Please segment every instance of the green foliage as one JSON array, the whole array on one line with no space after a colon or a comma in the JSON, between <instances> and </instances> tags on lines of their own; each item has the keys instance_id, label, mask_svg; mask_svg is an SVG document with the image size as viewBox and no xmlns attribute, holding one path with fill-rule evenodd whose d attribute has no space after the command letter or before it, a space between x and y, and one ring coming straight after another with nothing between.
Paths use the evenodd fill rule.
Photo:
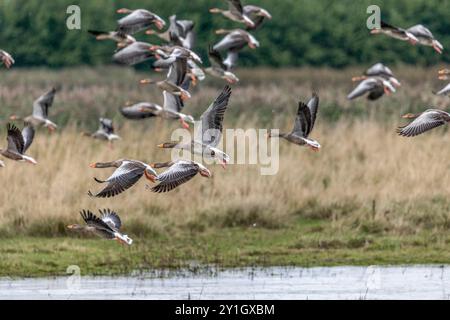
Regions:
<instances>
[{"instance_id":1,"label":"green foliage","mask_svg":"<svg viewBox=\"0 0 450 320\"><path fill-rule=\"evenodd\" d=\"M270 11L274 18L254 33L262 46L256 50L245 49L242 53L241 66L322 66L343 67L348 65L373 63L379 60L391 64L400 63L427 65L450 61L447 49L441 57L429 47L416 46L381 35L370 35L366 25L368 5L375 4L380 6L383 20L405 28L421 23L428 27L446 48L450 46L450 1L430 0L364 1L346 0L335 1L289 0L278 1L268 0L243 0L244 3L259 5ZM176 14L181 19L191 19L195 21L198 35L197 50L205 59L207 46L221 39L213 31L219 28L237 28L243 26L218 15L209 14L208 9L214 7L227 8L225 0L192 0L188 1L172 0L60 0L56 1L20 0L2 0L0 4L0 47L12 53L16 60L16 66L46 66L53 67L106 64L110 63L115 44L106 41L98 42L87 33L88 29L113 30L120 15L115 13L116 9L123 7L149 9L167 20L171 14ZM81 6L82 30L67 30L66 25L66 8L73 4ZM159 43L160 39L140 33L136 36L143 41Z\"/></svg>"}]
</instances>

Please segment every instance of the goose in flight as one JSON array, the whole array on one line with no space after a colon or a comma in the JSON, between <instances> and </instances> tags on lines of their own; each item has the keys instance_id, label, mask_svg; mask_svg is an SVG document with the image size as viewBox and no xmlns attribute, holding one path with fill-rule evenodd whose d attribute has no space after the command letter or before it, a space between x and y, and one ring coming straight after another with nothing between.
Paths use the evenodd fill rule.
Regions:
<instances>
[{"instance_id":1,"label":"goose in flight","mask_svg":"<svg viewBox=\"0 0 450 320\"><path fill-rule=\"evenodd\" d=\"M127 65L131 66L148 60L154 56L154 52L149 49L153 46L147 42L136 41L123 48L116 52L113 56L113 61L119 64Z\"/></svg>"},{"instance_id":2,"label":"goose in flight","mask_svg":"<svg viewBox=\"0 0 450 320\"><path fill-rule=\"evenodd\" d=\"M193 178L198 172L202 176L207 178L211 178L211 173L206 167L199 163L193 161L187 160L178 160L176 161L171 161L163 163L155 163L150 165L154 168L160 168L169 167L169 169L158 175L157 180L159 183L155 186L151 188L150 187L151 191L159 193L168 192L174 189L182 184L187 182Z\"/></svg>"},{"instance_id":3,"label":"goose in flight","mask_svg":"<svg viewBox=\"0 0 450 320\"><path fill-rule=\"evenodd\" d=\"M395 92L396 90L389 80L387 80L382 77L369 77L358 84L356 88L347 96L347 99L350 100L354 99L368 93L367 99L371 100L375 100L379 98L385 94L389 95L391 93Z\"/></svg>"},{"instance_id":4,"label":"goose in flight","mask_svg":"<svg viewBox=\"0 0 450 320\"><path fill-rule=\"evenodd\" d=\"M430 109L418 114L413 114L409 113L402 116L404 118L410 119L414 119L412 122L405 126L397 128L397 133L402 136L409 137L416 136L434 128L441 126L450 122L450 114L444 111L436 109Z\"/></svg>"},{"instance_id":5,"label":"goose in flight","mask_svg":"<svg viewBox=\"0 0 450 320\"><path fill-rule=\"evenodd\" d=\"M7 52L3 50L0 49L0 58L1 62L5 65L5 67L9 69L15 62L15 61L11 55Z\"/></svg>"},{"instance_id":6,"label":"goose in flight","mask_svg":"<svg viewBox=\"0 0 450 320\"><path fill-rule=\"evenodd\" d=\"M119 109L121 114L126 118L129 119L134 120L143 119L156 116L157 111L162 109L162 107L154 103L148 102L141 102L131 105L127 105Z\"/></svg>"},{"instance_id":7,"label":"goose in flight","mask_svg":"<svg viewBox=\"0 0 450 320\"><path fill-rule=\"evenodd\" d=\"M238 51L242 49L247 45L252 49L259 47L259 41L255 38L248 32L244 30L240 29L229 30L225 29L216 30L216 34L225 34L223 39L213 46L213 49L217 51L225 51L223 50L232 51Z\"/></svg>"},{"instance_id":8,"label":"goose in flight","mask_svg":"<svg viewBox=\"0 0 450 320\"><path fill-rule=\"evenodd\" d=\"M188 66L187 61L188 57L192 57L191 56L190 50L182 48L177 48L171 52L167 59L162 60L160 67L170 66L168 74L166 79L161 81L157 81L150 79L144 79L139 82L142 84L151 84L155 83L162 91L166 91L174 95L179 96L183 101L190 98L191 96L187 90L189 86L189 82L185 82L186 78Z\"/></svg>"},{"instance_id":9,"label":"goose in flight","mask_svg":"<svg viewBox=\"0 0 450 320\"><path fill-rule=\"evenodd\" d=\"M200 118L200 130L197 130L196 135L189 143L182 143L174 141L160 144L158 147L163 148L172 148L188 150L193 154L201 155L205 158L217 160L225 168L226 164L230 161L229 155L217 148L220 141L223 129L223 121L225 112L232 92L230 86L226 85L218 97L210 105Z\"/></svg>"},{"instance_id":10,"label":"goose in flight","mask_svg":"<svg viewBox=\"0 0 450 320\"><path fill-rule=\"evenodd\" d=\"M31 124L27 123L22 132L13 124L7 123L7 149L0 149L0 154L5 157L12 160L27 162L33 164L37 164L36 160L29 156L25 155L25 153L30 146L33 141L35 132L34 128Z\"/></svg>"},{"instance_id":11,"label":"goose in flight","mask_svg":"<svg viewBox=\"0 0 450 320\"><path fill-rule=\"evenodd\" d=\"M390 81L395 87L400 87L401 85L399 81L395 78L393 73L390 68L381 63L377 63L375 64L365 71L363 76L357 76L352 78L353 82L367 79L369 77L375 77L377 76L385 78L385 79Z\"/></svg>"},{"instance_id":12,"label":"goose in flight","mask_svg":"<svg viewBox=\"0 0 450 320\"><path fill-rule=\"evenodd\" d=\"M99 162L90 164L90 167L95 168L116 168L113 174L106 180L101 180L94 178L95 181L99 183L107 183L106 187L99 192L95 194L88 190L88 195L92 197L106 198L115 196L130 188L144 175L149 180L154 183L158 176L155 170L149 165L141 161L124 159L103 163Z\"/></svg>"},{"instance_id":13,"label":"goose in flight","mask_svg":"<svg viewBox=\"0 0 450 320\"><path fill-rule=\"evenodd\" d=\"M254 28L255 24L252 19L248 16L244 9L240 0L227 0L228 4L228 10L225 10L217 8L211 8L209 11L212 13L220 13L227 18L233 21L243 23L248 27Z\"/></svg>"},{"instance_id":14,"label":"goose in flight","mask_svg":"<svg viewBox=\"0 0 450 320\"><path fill-rule=\"evenodd\" d=\"M238 77L234 73L230 71L228 66L224 62L219 52L215 50L210 46L209 48L208 55L211 66L205 69L205 72L209 74L214 77L220 78L226 80L228 83L233 84L239 81Z\"/></svg>"},{"instance_id":15,"label":"goose in flight","mask_svg":"<svg viewBox=\"0 0 450 320\"><path fill-rule=\"evenodd\" d=\"M370 33L373 34L384 34L395 39L401 40L404 41L408 41L412 44L414 45L419 41L417 37L413 34L407 30L391 25L383 21L381 21L380 26L380 28L376 28L371 30Z\"/></svg>"},{"instance_id":16,"label":"goose in flight","mask_svg":"<svg viewBox=\"0 0 450 320\"><path fill-rule=\"evenodd\" d=\"M177 46L181 46L188 49L192 50L194 48L195 40L195 34L193 30L195 23L190 20L177 20L176 14L169 17L169 28L164 32L159 33L151 29L147 30L145 34L151 35L155 35L171 45Z\"/></svg>"},{"instance_id":17,"label":"goose in flight","mask_svg":"<svg viewBox=\"0 0 450 320\"><path fill-rule=\"evenodd\" d=\"M85 225L73 224L67 226L68 229L78 231L83 231L95 234L103 238L111 240L115 240L123 244L132 245L133 240L126 235L120 232L120 229L122 225L121 220L117 213L109 209L102 209L104 210L99 210L100 214L100 218L88 210L82 210L80 214L86 224Z\"/></svg>"},{"instance_id":18,"label":"goose in flight","mask_svg":"<svg viewBox=\"0 0 450 320\"><path fill-rule=\"evenodd\" d=\"M411 33L413 35L418 39L418 43L425 46L430 46L434 48L434 50L440 54L442 54L443 49L444 49L442 44L437 40L434 37L430 30L428 29L424 26L420 24L419 24L407 29L407 32Z\"/></svg>"},{"instance_id":19,"label":"goose in flight","mask_svg":"<svg viewBox=\"0 0 450 320\"><path fill-rule=\"evenodd\" d=\"M114 133L115 131L113 123L111 119L107 118L99 118L99 128L96 132L92 133L82 133L86 136L89 136L95 139L103 140L107 140L111 143L112 141L122 139L118 135Z\"/></svg>"},{"instance_id":20,"label":"goose in flight","mask_svg":"<svg viewBox=\"0 0 450 320\"><path fill-rule=\"evenodd\" d=\"M448 80L450 78L449 74L450 76L450 69L447 69L445 68L438 71L438 73L439 76L437 77L441 80Z\"/></svg>"},{"instance_id":21,"label":"goose in flight","mask_svg":"<svg viewBox=\"0 0 450 320\"><path fill-rule=\"evenodd\" d=\"M269 132L268 138L275 137L279 137L283 138L292 143L303 146L309 146L312 150L317 151L321 148L320 143L308 137L312 130L314 126L319 105L319 97L314 92L312 97L307 104L300 101L297 111L297 115L294 123L294 127L290 133L279 133Z\"/></svg>"},{"instance_id":22,"label":"goose in flight","mask_svg":"<svg viewBox=\"0 0 450 320\"><path fill-rule=\"evenodd\" d=\"M181 111L184 106L184 104L181 98L167 91L163 91L164 101L163 107L157 108L154 109L154 115L162 118L169 119L178 119L184 128L186 129L190 128L188 123L194 124L194 119L191 115L187 115L181 112ZM147 109L145 107L141 109L143 112L147 112Z\"/></svg>"},{"instance_id":23,"label":"goose in flight","mask_svg":"<svg viewBox=\"0 0 450 320\"><path fill-rule=\"evenodd\" d=\"M266 10L260 7L253 5L245 5L243 8L243 12L245 16L249 17L253 22L255 26L247 26L247 30L255 30L259 28L266 19L272 19L272 17L270 13Z\"/></svg>"},{"instance_id":24,"label":"goose in flight","mask_svg":"<svg viewBox=\"0 0 450 320\"><path fill-rule=\"evenodd\" d=\"M144 9L140 9L132 10L125 8L117 9L117 13L123 14L127 14L126 16L117 21L118 25L118 31L128 34L133 34L143 30L149 29L152 25L156 25L159 30L163 29L166 24L164 20L157 15L149 11Z\"/></svg>"},{"instance_id":25,"label":"goose in flight","mask_svg":"<svg viewBox=\"0 0 450 320\"><path fill-rule=\"evenodd\" d=\"M122 48L127 46L137 41L136 40L133 36L119 31L111 31L109 32L93 30L88 30L88 32L96 37L96 40L112 40L116 42L117 43L117 47Z\"/></svg>"},{"instance_id":26,"label":"goose in flight","mask_svg":"<svg viewBox=\"0 0 450 320\"><path fill-rule=\"evenodd\" d=\"M54 98L56 94L57 90L54 86L53 88L41 96L33 102L33 108L32 115L23 118L24 122L31 124L35 127L41 126L47 127L50 132L56 131L57 125L48 119L48 110L53 104ZM10 120L17 120L22 119L15 115L10 116Z\"/></svg>"}]
</instances>

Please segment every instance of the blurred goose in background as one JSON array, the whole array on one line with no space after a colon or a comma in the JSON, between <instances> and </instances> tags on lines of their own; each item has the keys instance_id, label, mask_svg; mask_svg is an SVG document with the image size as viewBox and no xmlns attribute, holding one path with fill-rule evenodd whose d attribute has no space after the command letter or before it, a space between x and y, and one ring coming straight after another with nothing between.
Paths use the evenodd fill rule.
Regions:
<instances>
[{"instance_id":1,"label":"blurred goose in background","mask_svg":"<svg viewBox=\"0 0 450 320\"><path fill-rule=\"evenodd\" d=\"M193 178L198 172L202 176L207 178L211 178L211 173L206 167L199 163L193 161L187 160L178 160L176 161L171 161L163 163L155 163L150 165L154 168L160 168L169 167L169 169L158 175L157 180L159 184L151 188L151 191L159 193L168 192L174 189L182 184L187 182Z\"/></svg>"},{"instance_id":2,"label":"blurred goose in background","mask_svg":"<svg viewBox=\"0 0 450 320\"><path fill-rule=\"evenodd\" d=\"M408 41L412 44L414 45L419 41L414 34L413 34L407 30L391 25L383 21L381 21L379 30L378 28L376 28L371 30L370 33L373 34L384 34L395 39L401 40L404 41Z\"/></svg>"},{"instance_id":3,"label":"blurred goose in background","mask_svg":"<svg viewBox=\"0 0 450 320\"><path fill-rule=\"evenodd\" d=\"M125 8L117 9L117 13L123 14L127 14L126 16L117 21L118 25L118 31L128 34L133 34L140 31L148 29L154 24L159 30L163 29L166 24L164 20L157 15L149 11L144 9L140 9L132 10Z\"/></svg>"},{"instance_id":4,"label":"blurred goose in background","mask_svg":"<svg viewBox=\"0 0 450 320\"><path fill-rule=\"evenodd\" d=\"M169 119L178 119L181 123L184 128L189 129L189 123L194 124L194 119L191 115L187 115L181 112L184 106L184 104L180 97L170 93L166 91L163 91L164 101L163 107L153 109L154 115L162 118ZM144 112L148 112L148 107L146 110L145 106L142 110Z\"/></svg>"},{"instance_id":5,"label":"blurred goose in background","mask_svg":"<svg viewBox=\"0 0 450 320\"><path fill-rule=\"evenodd\" d=\"M437 92L434 93L437 95L450 95L450 83L448 84L443 88Z\"/></svg>"},{"instance_id":6,"label":"blurred goose in background","mask_svg":"<svg viewBox=\"0 0 450 320\"><path fill-rule=\"evenodd\" d=\"M230 30L220 29L215 32L218 34L227 34L223 39L213 46L213 51L227 51L227 56L223 63L227 68L228 71L232 70L237 64L239 52L241 50L247 45L253 49L259 47L259 43L251 34L244 30L240 29Z\"/></svg>"},{"instance_id":7,"label":"blurred goose in background","mask_svg":"<svg viewBox=\"0 0 450 320\"><path fill-rule=\"evenodd\" d=\"M132 43L116 52L113 56L113 61L117 63L131 66L140 63L149 59L153 57L154 53L149 49L153 46L151 44L144 42L137 41Z\"/></svg>"},{"instance_id":8,"label":"blurred goose in background","mask_svg":"<svg viewBox=\"0 0 450 320\"><path fill-rule=\"evenodd\" d=\"M255 30L259 28L266 19L272 19L272 17L270 13L266 10L260 7L253 5L246 5L243 7L243 11L244 15L250 18L254 24L253 26L247 26L247 30Z\"/></svg>"},{"instance_id":9,"label":"blurred goose in background","mask_svg":"<svg viewBox=\"0 0 450 320\"><path fill-rule=\"evenodd\" d=\"M92 133L82 133L86 136L89 136L95 139L106 140L110 142L114 140L118 140L122 138L113 132L115 132L115 131L113 123L111 119L107 118L99 118L99 128L96 132Z\"/></svg>"},{"instance_id":10,"label":"blurred goose in background","mask_svg":"<svg viewBox=\"0 0 450 320\"><path fill-rule=\"evenodd\" d=\"M252 28L255 27L255 23L252 20L244 11L242 4L240 0L227 0L228 4L228 10L225 10L217 8L211 8L209 11L212 13L219 13L226 17L227 18L233 21L243 23L247 26Z\"/></svg>"},{"instance_id":11,"label":"blurred goose in background","mask_svg":"<svg viewBox=\"0 0 450 320\"><path fill-rule=\"evenodd\" d=\"M228 66L224 63L221 56L219 52L215 50L210 46L209 48L208 55L211 66L207 68L205 68L205 72L209 74L214 77L220 78L225 80L231 84L238 82L239 80L235 74L228 70Z\"/></svg>"},{"instance_id":12,"label":"blurred goose in background","mask_svg":"<svg viewBox=\"0 0 450 320\"><path fill-rule=\"evenodd\" d=\"M317 151L321 148L320 144L316 141L308 137L312 130L314 126L319 105L319 97L314 92L312 97L307 104L300 101L297 111L297 115L294 123L294 127L290 133L281 133L269 132L268 138L277 137L283 138L292 143L303 146L309 146L312 150Z\"/></svg>"},{"instance_id":13,"label":"blurred goose in background","mask_svg":"<svg viewBox=\"0 0 450 320\"><path fill-rule=\"evenodd\" d=\"M190 50L178 47L171 51L169 56L165 59L161 59L159 65L157 66L164 67L170 66L169 69L166 80L161 81L157 81L150 79L144 79L139 82L142 84L151 84L155 83L162 91L166 91L174 95L180 96L181 100L185 100L191 97L190 93L186 90L189 88L189 82L185 82L186 78L188 66L187 61L188 57L192 57L191 56Z\"/></svg>"},{"instance_id":14,"label":"blurred goose in background","mask_svg":"<svg viewBox=\"0 0 450 320\"><path fill-rule=\"evenodd\" d=\"M430 46L434 48L437 53L442 54L443 49L444 49L442 45L439 41L435 39L431 31L424 26L420 24L419 24L407 29L407 33L408 32L414 35L418 40L419 44L426 46Z\"/></svg>"},{"instance_id":15,"label":"blurred goose in background","mask_svg":"<svg viewBox=\"0 0 450 320\"><path fill-rule=\"evenodd\" d=\"M440 126L446 124L450 121L450 114L444 111L436 109L430 109L418 114L413 114L409 113L402 116L403 118L412 119L416 119L407 125L397 129L397 133L402 136L408 137L412 137L423 133L427 131Z\"/></svg>"},{"instance_id":16,"label":"blurred goose in background","mask_svg":"<svg viewBox=\"0 0 450 320\"><path fill-rule=\"evenodd\" d=\"M217 160L225 168L226 164L229 162L230 158L225 152L217 148L221 138L223 127L223 121L225 112L232 92L230 86L227 85L215 100L200 117L201 125L201 130L197 130L195 138L190 143L182 143L174 141L160 144L158 147L163 148L172 148L188 150L193 154L201 155L206 158Z\"/></svg>"},{"instance_id":17,"label":"blurred goose in background","mask_svg":"<svg viewBox=\"0 0 450 320\"><path fill-rule=\"evenodd\" d=\"M131 105L129 105L122 107L119 109L121 113L125 118L133 120L143 119L156 116L157 111L162 109L162 107L154 103L148 102L142 102Z\"/></svg>"},{"instance_id":18,"label":"blurred goose in background","mask_svg":"<svg viewBox=\"0 0 450 320\"><path fill-rule=\"evenodd\" d=\"M109 32L93 30L88 30L89 33L95 36L97 40L112 40L116 42L118 47L121 48L125 47L137 41L136 40L133 36L119 31L109 31Z\"/></svg>"},{"instance_id":19,"label":"blurred goose in background","mask_svg":"<svg viewBox=\"0 0 450 320\"><path fill-rule=\"evenodd\" d=\"M441 80L449 80L450 78L450 69L444 69L446 68L439 70L438 74L438 78Z\"/></svg>"},{"instance_id":20,"label":"blurred goose in background","mask_svg":"<svg viewBox=\"0 0 450 320\"><path fill-rule=\"evenodd\" d=\"M30 146L33 141L35 133L34 127L31 124L27 123L22 132L13 124L7 123L7 149L0 149L0 154L5 157L12 160L21 161L27 162L33 164L37 164L36 160L29 156L25 155L25 153Z\"/></svg>"},{"instance_id":21,"label":"blurred goose in background","mask_svg":"<svg viewBox=\"0 0 450 320\"><path fill-rule=\"evenodd\" d=\"M390 68L381 63L377 63L375 64L365 71L363 76L357 76L352 78L352 81L359 81L367 79L368 77L372 77L377 76L385 78L385 79L390 81L395 87L397 87L401 86L400 82L395 78L393 73Z\"/></svg>"},{"instance_id":22,"label":"blurred goose in background","mask_svg":"<svg viewBox=\"0 0 450 320\"><path fill-rule=\"evenodd\" d=\"M159 33L151 29L146 31L146 34L151 35L155 35L164 41L170 44L170 45L181 46L192 50L194 46L195 42L195 34L193 30L195 25L194 21L188 20L177 20L175 15L169 16L169 28L164 32Z\"/></svg>"},{"instance_id":23,"label":"blurred goose in background","mask_svg":"<svg viewBox=\"0 0 450 320\"><path fill-rule=\"evenodd\" d=\"M144 175L149 180L154 183L158 176L155 170L149 165L141 161L124 159L120 159L115 161L102 163L99 162L90 164L90 167L95 168L116 168L113 174L106 180L101 180L94 178L95 181L99 183L107 183L106 187L96 194L92 194L89 190L88 195L92 197L98 197L102 198L115 196L130 188Z\"/></svg>"},{"instance_id":24,"label":"blurred goose in background","mask_svg":"<svg viewBox=\"0 0 450 320\"><path fill-rule=\"evenodd\" d=\"M5 51L0 49L0 58L1 62L5 65L5 67L9 69L15 62L15 61L9 53Z\"/></svg>"},{"instance_id":25,"label":"blurred goose in background","mask_svg":"<svg viewBox=\"0 0 450 320\"><path fill-rule=\"evenodd\" d=\"M67 226L67 228L72 230L79 231L83 231L95 234L103 238L117 241L120 243L130 245L132 244L133 240L124 234L119 231L122 225L120 217L113 211L109 209L102 209L104 210L99 210L100 214L100 218L94 215L91 211L87 210L82 210L80 214L87 225L72 224Z\"/></svg>"},{"instance_id":26,"label":"blurred goose in background","mask_svg":"<svg viewBox=\"0 0 450 320\"><path fill-rule=\"evenodd\" d=\"M216 31L216 34L225 34L223 39L213 46L213 49L217 51L223 51L225 50L230 51L235 51L243 49L247 44L252 50L260 46L259 42L248 32L244 30L240 29L229 30L225 29L220 29Z\"/></svg>"},{"instance_id":27,"label":"blurred goose in background","mask_svg":"<svg viewBox=\"0 0 450 320\"><path fill-rule=\"evenodd\" d=\"M352 91L350 93L347 97L348 101L354 99L368 93L367 99L371 100L375 100L379 98L385 94L389 95L391 93L396 92L396 90L389 80L387 80L382 77L369 77L358 84L356 88Z\"/></svg>"},{"instance_id":28,"label":"blurred goose in background","mask_svg":"<svg viewBox=\"0 0 450 320\"><path fill-rule=\"evenodd\" d=\"M36 127L41 126L47 127L50 132L52 132L57 129L57 125L48 119L48 110L53 104L54 98L58 89L54 87L53 88L41 96L33 102L33 110L32 115L26 117L22 119L16 115L10 116L10 120L17 120L21 119L30 124Z\"/></svg>"}]
</instances>

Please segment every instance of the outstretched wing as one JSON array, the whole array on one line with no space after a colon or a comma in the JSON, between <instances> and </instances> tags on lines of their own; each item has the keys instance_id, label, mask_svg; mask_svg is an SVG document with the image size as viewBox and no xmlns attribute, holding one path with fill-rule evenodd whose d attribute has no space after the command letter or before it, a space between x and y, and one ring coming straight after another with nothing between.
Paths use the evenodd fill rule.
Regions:
<instances>
[{"instance_id":1,"label":"outstretched wing","mask_svg":"<svg viewBox=\"0 0 450 320\"><path fill-rule=\"evenodd\" d=\"M363 95L372 90L378 85L376 79L370 78L367 79L359 83L357 87L347 96L347 99L351 100L358 97Z\"/></svg>"},{"instance_id":2,"label":"outstretched wing","mask_svg":"<svg viewBox=\"0 0 450 320\"><path fill-rule=\"evenodd\" d=\"M167 170L160 175L158 177L159 184L150 189L154 192L161 193L170 191L182 184L192 179L198 172L198 165L192 162L184 161L179 161L173 165Z\"/></svg>"},{"instance_id":3,"label":"outstretched wing","mask_svg":"<svg viewBox=\"0 0 450 320\"><path fill-rule=\"evenodd\" d=\"M114 132L114 128L112 120L107 118L101 118L99 119L100 125L100 129L104 131L108 134L113 134Z\"/></svg>"},{"instance_id":4,"label":"outstretched wing","mask_svg":"<svg viewBox=\"0 0 450 320\"><path fill-rule=\"evenodd\" d=\"M101 219L99 218L89 210L81 210L80 214L87 225L95 228L98 229L109 232L114 232L114 230L106 223Z\"/></svg>"},{"instance_id":5,"label":"outstretched wing","mask_svg":"<svg viewBox=\"0 0 450 320\"><path fill-rule=\"evenodd\" d=\"M306 135L309 135L313 128L315 123L318 110L319 106L319 98L317 94L318 93L313 92L313 94L311 98L308 102L307 105L309 109L311 117L311 123L308 134Z\"/></svg>"},{"instance_id":6,"label":"outstretched wing","mask_svg":"<svg viewBox=\"0 0 450 320\"><path fill-rule=\"evenodd\" d=\"M23 153L25 153L32 143L35 135L35 130L33 126L31 124L27 123L25 127L23 128L22 133L24 144Z\"/></svg>"},{"instance_id":7,"label":"outstretched wing","mask_svg":"<svg viewBox=\"0 0 450 320\"><path fill-rule=\"evenodd\" d=\"M423 113L412 122L405 126L397 128L397 133L402 136L408 137L412 137L423 133L432 129L440 126L445 124L447 122L443 118L441 112L434 110L430 110Z\"/></svg>"},{"instance_id":8,"label":"outstretched wing","mask_svg":"<svg viewBox=\"0 0 450 320\"><path fill-rule=\"evenodd\" d=\"M203 143L214 147L218 145L222 132L224 115L227 108L230 96L232 92L231 87L227 85L216 99L200 117L202 129L201 130L202 137L198 140L203 142Z\"/></svg>"},{"instance_id":9,"label":"outstretched wing","mask_svg":"<svg viewBox=\"0 0 450 320\"><path fill-rule=\"evenodd\" d=\"M243 11L243 8L240 0L228 0L228 5L230 12L231 12L236 15L242 15Z\"/></svg>"},{"instance_id":10,"label":"outstretched wing","mask_svg":"<svg viewBox=\"0 0 450 320\"><path fill-rule=\"evenodd\" d=\"M304 137L306 138L311 130L311 115L310 110L306 104L300 101L299 103L292 133L300 137Z\"/></svg>"},{"instance_id":11,"label":"outstretched wing","mask_svg":"<svg viewBox=\"0 0 450 320\"><path fill-rule=\"evenodd\" d=\"M101 220L104 222L113 229L118 230L120 229L122 224L121 221L120 217L117 214L117 213L109 209L102 209L104 210L99 210L99 211L101 215Z\"/></svg>"},{"instance_id":12,"label":"outstretched wing","mask_svg":"<svg viewBox=\"0 0 450 320\"><path fill-rule=\"evenodd\" d=\"M7 126L7 136L8 150L21 154L23 154L25 144L21 131L13 124L8 123Z\"/></svg>"},{"instance_id":13,"label":"outstretched wing","mask_svg":"<svg viewBox=\"0 0 450 320\"><path fill-rule=\"evenodd\" d=\"M212 46L209 46L208 49L208 54L209 60L212 66L220 68L224 70L226 70L227 67L224 65L221 54L216 50L213 49Z\"/></svg>"},{"instance_id":14,"label":"outstretched wing","mask_svg":"<svg viewBox=\"0 0 450 320\"><path fill-rule=\"evenodd\" d=\"M33 102L33 115L42 118L46 119L48 116L48 109L52 106L57 89L54 86L53 88L41 96Z\"/></svg>"},{"instance_id":15,"label":"outstretched wing","mask_svg":"<svg viewBox=\"0 0 450 320\"><path fill-rule=\"evenodd\" d=\"M100 183L107 182L107 186L101 191L94 195L89 190L88 194L93 197L107 198L115 196L123 192L131 187L141 178L143 174L145 169L144 165L138 162L130 161L124 161L120 167L116 169L112 175L105 181L103 181L96 179L95 180Z\"/></svg>"}]
</instances>

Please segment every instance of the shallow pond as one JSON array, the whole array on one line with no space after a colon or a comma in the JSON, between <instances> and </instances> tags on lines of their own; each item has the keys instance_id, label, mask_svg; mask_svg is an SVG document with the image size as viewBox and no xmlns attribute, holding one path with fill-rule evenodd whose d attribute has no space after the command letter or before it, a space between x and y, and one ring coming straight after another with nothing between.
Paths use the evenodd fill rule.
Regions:
<instances>
[{"instance_id":1,"label":"shallow pond","mask_svg":"<svg viewBox=\"0 0 450 320\"><path fill-rule=\"evenodd\" d=\"M283 267L231 269L219 270L212 268L194 272L186 270L174 271L158 271L126 277L78 277L76 273L66 277L20 279L0 278L0 299L179 299L450 299L450 266L375 266L365 267L343 266L341 267L315 267L311 268Z\"/></svg>"}]
</instances>

